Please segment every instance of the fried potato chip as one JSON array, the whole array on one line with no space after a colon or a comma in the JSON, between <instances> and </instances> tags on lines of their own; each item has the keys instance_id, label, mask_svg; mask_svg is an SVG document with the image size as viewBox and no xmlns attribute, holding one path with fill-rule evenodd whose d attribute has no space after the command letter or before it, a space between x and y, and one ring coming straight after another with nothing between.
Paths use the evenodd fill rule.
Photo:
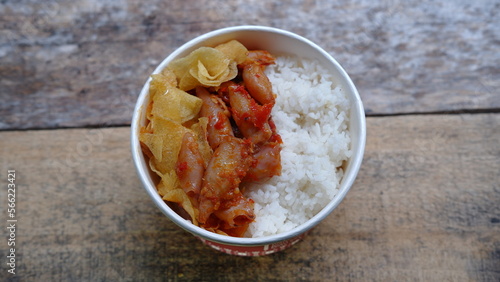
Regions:
<instances>
[{"instance_id":1,"label":"fried potato chip","mask_svg":"<svg viewBox=\"0 0 500 282\"><path fill-rule=\"evenodd\" d=\"M159 195L162 197L169 191L176 188L168 184L168 182L164 181L164 175L166 174L163 174L157 170L153 162L150 160L149 164L152 171L153 171L160 176L160 180L156 187Z\"/></svg>"},{"instance_id":2,"label":"fried potato chip","mask_svg":"<svg viewBox=\"0 0 500 282\"><path fill-rule=\"evenodd\" d=\"M171 70L165 69L159 74L155 74L151 75L152 81L151 79L149 91L150 96L149 98L152 102L156 96L163 94L167 91L168 88L173 88L177 87L177 82L175 74ZM151 112L153 108L153 104L151 101L146 108L146 116L149 120L151 117Z\"/></svg>"},{"instance_id":3,"label":"fried potato chip","mask_svg":"<svg viewBox=\"0 0 500 282\"><path fill-rule=\"evenodd\" d=\"M177 88L170 87L166 89L165 93L154 95L153 102L154 107L151 111L151 115L161 117L164 119L168 119L178 123L183 123L196 117L201 109L202 103L201 99Z\"/></svg>"},{"instance_id":4,"label":"fried potato chip","mask_svg":"<svg viewBox=\"0 0 500 282\"><path fill-rule=\"evenodd\" d=\"M224 53L229 59L234 61L238 64L239 64L243 63L246 59L248 54L248 49L242 44L239 41L235 40L231 40L231 41L221 44L214 48Z\"/></svg>"},{"instance_id":5,"label":"fried potato chip","mask_svg":"<svg viewBox=\"0 0 500 282\"><path fill-rule=\"evenodd\" d=\"M178 203L190 216L194 224L198 225L196 218L197 218L199 211L194 206L194 204L185 192L179 187L179 183L177 175L174 171L164 174L157 170L155 166L150 162L151 169L156 173L161 176L161 181L157 185L157 190L162 199L171 202Z\"/></svg>"},{"instance_id":6,"label":"fried potato chip","mask_svg":"<svg viewBox=\"0 0 500 282\"><path fill-rule=\"evenodd\" d=\"M154 98L156 94L162 94L166 92L167 88L177 87L177 82L176 77L174 73L168 70L165 71L165 70L160 73L151 75L152 81L151 79L150 86L150 95L152 100Z\"/></svg>"},{"instance_id":7,"label":"fried potato chip","mask_svg":"<svg viewBox=\"0 0 500 282\"><path fill-rule=\"evenodd\" d=\"M238 73L236 62L228 58L222 51L209 47L200 47L192 52L186 57L175 60L169 64L169 68L178 77L178 85L181 90L187 91L193 89L197 86L202 85L206 87L217 86L226 81L233 79Z\"/></svg>"},{"instance_id":8,"label":"fried potato chip","mask_svg":"<svg viewBox=\"0 0 500 282\"><path fill-rule=\"evenodd\" d=\"M197 209L194 208L192 203L191 202L191 201L187 195L181 188L173 190L167 192L163 197L163 199L168 201L177 203L182 206L182 207L190 216L192 220L193 224L198 225L197 218L197 213L198 215Z\"/></svg>"},{"instance_id":9,"label":"fried potato chip","mask_svg":"<svg viewBox=\"0 0 500 282\"><path fill-rule=\"evenodd\" d=\"M145 132L141 132L139 135L139 141L143 144L148 148L152 155L152 157L161 162L162 158L163 146L163 137L152 133Z\"/></svg>"},{"instance_id":10,"label":"fried potato chip","mask_svg":"<svg viewBox=\"0 0 500 282\"><path fill-rule=\"evenodd\" d=\"M156 186L158 193L164 200L177 203L191 216L193 224L198 225L197 220L198 210L193 205L192 201L184 191L179 187L179 180L175 170L175 165L177 161L178 150L175 148L178 142L167 142L172 148L165 148L168 146L163 146L164 151L162 152L163 156L163 161L158 161L156 157L150 158L149 163L151 170L161 177L160 181ZM152 135L157 136L165 137L165 135ZM172 151L177 152L172 154ZM165 157L169 155L171 157ZM172 157L173 154L176 157Z\"/></svg>"},{"instance_id":11,"label":"fried potato chip","mask_svg":"<svg viewBox=\"0 0 500 282\"><path fill-rule=\"evenodd\" d=\"M146 131L139 134L139 139L150 151L154 158L151 160L154 162L155 168L163 174L167 173L176 167L175 165L180 148L183 135L190 129L183 127L181 124L156 116L150 121L150 126L152 130L152 134Z\"/></svg>"},{"instance_id":12,"label":"fried potato chip","mask_svg":"<svg viewBox=\"0 0 500 282\"><path fill-rule=\"evenodd\" d=\"M163 81L168 85L172 87L177 87L177 80L176 76L170 69L166 68L164 68L161 72L160 74L163 76Z\"/></svg>"},{"instance_id":13,"label":"fried potato chip","mask_svg":"<svg viewBox=\"0 0 500 282\"><path fill-rule=\"evenodd\" d=\"M166 195L171 191L172 191L179 188L179 181L175 171L170 171L170 172L163 174L161 174L161 180L157 187L158 192L162 197Z\"/></svg>"},{"instance_id":14,"label":"fried potato chip","mask_svg":"<svg viewBox=\"0 0 500 282\"><path fill-rule=\"evenodd\" d=\"M215 71L207 69L206 64L198 60L198 69L190 69L190 74L196 79L204 86L207 87L218 86L222 83L232 79L237 75L238 71L236 62L232 61L228 61L227 65L217 73L218 68L214 68ZM218 63L218 65L223 65L223 63Z\"/></svg>"}]
</instances>

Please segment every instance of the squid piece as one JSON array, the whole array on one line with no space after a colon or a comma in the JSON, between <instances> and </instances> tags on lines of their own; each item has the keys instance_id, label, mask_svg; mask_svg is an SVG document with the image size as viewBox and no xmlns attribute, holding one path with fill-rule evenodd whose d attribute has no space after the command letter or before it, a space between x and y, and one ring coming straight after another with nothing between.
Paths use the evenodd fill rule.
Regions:
<instances>
[{"instance_id":1,"label":"squid piece","mask_svg":"<svg viewBox=\"0 0 500 282\"><path fill-rule=\"evenodd\" d=\"M216 149L204 174L201 191L199 198L199 216L198 221L203 224L206 223L211 214L215 211L219 210L224 202L240 195L239 185L245 176L248 170L253 164L252 149L250 143L238 138L233 137L222 143Z\"/></svg>"},{"instance_id":2,"label":"squid piece","mask_svg":"<svg viewBox=\"0 0 500 282\"><path fill-rule=\"evenodd\" d=\"M217 90L217 94L220 99L227 105L229 105L229 87L239 85L235 82L233 81L229 81L220 85L220 86Z\"/></svg>"},{"instance_id":3,"label":"squid piece","mask_svg":"<svg viewBox=\"0 0 500 282\"><path fill-rule=\"evenodd\" d=\"M197 199L201 189L203 175L205 171L204 160L202 155L199 149L197 141L193 133L187 131L183 137L181 146L176 165L176 173L179 179L180 185L181 187L191 199Z\"/></svg>"},{"instance_id":4,"label":"squid piece","mask_svg":"<svg viewBox=\"0 0 500 282\"><path fill-rule=\"evenodd\" d=\"M243 67L242 76L244 82L247 89L251 96L261 104L275 104L275 96L272 90L272 85L270 81L264 72L264 68L260 65L254 64L250 64Z\"/></svg>"},{"instance_id":5,"label":"squid piece","mask_svg":"<svg viewBox=\"0 0 500 282\"><path fill-rule=\"evenodd\" d=\"M247 229L250 223L255 219L254 206L254 201L250 199L244 197L243 195L239 194L236 198L224 204L229 207L215 211L214 214L217 218L221 220L220 229L229 235L239 237L243 235Z\"/></svg>"},{"instance_id":6,"label":"squid piece","mask_svg":"<svg viewBox=\"0 0 500 282\"><path fill-rule=\"evenodd\" d=\"M273 64L275 63L275 59L268 51L262 50L250 50L247 55L247 59L243 64L243 65L252 64L256 64L265 66L268 65Z\"/></svg>"},{"instance_id":7,"label":"squid piece","mask_svg":"<svg viewBox=\"0 0 500 282\"><path fill-rule=\"evenodd\" d=\"M229 118L229 111L225 108L225 104L215 95L210 94L205 88L201 87L196 87L196 94L203 102L200 112L200 117L208 117L207 134L207 138L211 148L214 150L229 137L233 137L234 135Z\"/></svg>"},{"instance_id":8,"label":"squid piece","mask_svg":"<svg viewBox=\"0 0 500 282\"><path fill-rule=\"evenodd\" d=\"M243 181L247 182L249 181L253 181L257 182L264 181L270 178L281 174L281 159L280 155L281 149L281 144L278 142L268 142L258 147L259 152L254 153L255 163L249 170L246 175Z\"/></svg>"},{"instance_id":9,"label":"squid piece","mask_svg":"<svg viewBox=\"0 0 500 282\"><path fill-rule=\"evenodd\" d=\"M231 107L232 116L240 131L244 137L250 139L255 144L259 144L268 140L272 134L272 130L268 122L272 108L272 104L258 105L254 99L250 96L243 86L237 85L228 86L229 90L229 100Z\"/></svg>"},{"instance_id":10,"label":"squid piece","mask_svg":"<svg viewBox=\"0 0 500 282\"><path fill-rule=\"evenodd\" d=\"M261 104L275 104L275 95L272 91L272 85L264 71L266 66L275 63L275 59L269 52L262 50L253 50L248 53L247 60L239 66L242 68L242 78L247 89L251 96Z\"/></svg>"}]
</instances>

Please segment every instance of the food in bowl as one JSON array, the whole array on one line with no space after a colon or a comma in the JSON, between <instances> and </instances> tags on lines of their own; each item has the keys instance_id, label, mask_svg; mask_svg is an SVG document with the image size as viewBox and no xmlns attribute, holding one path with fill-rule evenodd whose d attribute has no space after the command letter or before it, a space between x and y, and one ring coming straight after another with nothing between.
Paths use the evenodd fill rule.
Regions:
<instances>
[{"instance_id":1,"label":"food in bowl","mask_svg":"<svg viewBox=\"0 0 500 282\"><path fill-rule=\"evenodd\" d=\"M159 74L154 75L151 84L151 101L148 108L147 118L149 122L141 128L140 138L144 153L149 156L151 169L160 177L157 189L164 200L177 204L187 213L194 224L219 234L234 236L242 236L254 218L254 202L245 196L240 183L249 183L253 181L261 181L280 174L281 168L280 160L281 140L275 129L270 112L276 100L270 83L264 72L266 66L274 63L274 58L264 50L249 51L236 39L213 47L200 47L185 57L175 60Z\"/></svg>"},{"instance_id":2,"label":"food in bowl","mask_svg":"<svg viewBox=\"0 0 500 282\"><path fill-rule=\"evenodd\" d=\"M219 144L214 145L209 142L209 114L200 114L214 99L224 111L224 105L232 111L236 104L230 101L232 97L239 101L247 97L244 91L251 92L250 87L239 88L239 80L244 80L244 71L235 72L234 63L226 63L222 57L200 55L200 49L211 50L206 53L218 53L214 51L236 44L236 49L244 50L236 43L229 42L212 48L207 46L196 50L186 57L172 62L161 74L153 75L150 88L150 104L147 115L149 123L142 128L140 138L145 152L150 158L150 167L161 177L157 186L158 193L166 200L180 204L183 208L179 213L187 213L193 223L214 232L234 236L261 237L291 230L311 218L330 202L334 197L343 174L342 164L350 157L349 110L349 101L340 88L318 62L277 54L276 63L266 63L265 74L269 79L275 97L252 95L259 107L246 107L262 114L239 115L237 110L231 117L233 135L239 136L239 141L223 142L226 153L218 153ZM214 185L204 193L195 189L182 189L182 173L189 168L181 160L196 156L197 162L207 169L212 161L215 167L225 166L224 157L233 152L232 159L236 150L237 156L246 155L231 169L227 168L211 176L202 171L202 188L212 178L213 183L225 185L227 177L216 178L224 173L237 182L235 186L223 193L214 191L220 185ZM245 178L250 167L255 167L255 161L248 161L248 156L255 158L260 151L262 157L271 156L271 160L280 160L279 165L273 164L271 172L264 177L256 176ZM261 134L243 134L254 129L244 127L250 117L265 116L251 121L249 127L258 125L259 132L263 133L263 124L267 124L270 135L259 142ZM224 62L224 67L216 68L217 75L211 75L201 60ZM237 222L229 220L220 221L228 210L234 214L233 207L238 207ZM247 58L228 52L233 61L243 69L242 64ZM196 71L175 70L178 65L195 67ZM219 120L212 125L212 129L228 128ZM190 155L190 147L197 145L199 153ZM229 200L220 201L227 194L239 194ZM260 142L264 143L255 153L252 148ZM165 150L165 143L173 143ZM211 96L219 92L218 99ZM157 162L168 160L166 165ZM230 91L233 95L223 94ZM264 174L270 169L263 169Z\"/></svg>"}]
</instances>

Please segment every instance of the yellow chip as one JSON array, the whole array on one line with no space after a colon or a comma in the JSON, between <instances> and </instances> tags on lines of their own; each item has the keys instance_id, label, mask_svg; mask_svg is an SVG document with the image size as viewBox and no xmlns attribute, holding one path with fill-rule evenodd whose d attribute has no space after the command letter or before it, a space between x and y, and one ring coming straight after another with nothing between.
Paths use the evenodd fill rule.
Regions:
<instances>
[{"instance_id":1,"label":"yellow chip","mask_svg":"<svg viewBox=\"0 0 500 282\"><path fill-rule=\"evenodd\" d=\"M180 204L185 211L189 214L192 220L193 224L198 225L197 218L198 213L191 202L191 201L185 192L181 189L177 189L169 191L163 196L163 199L168 201L173 202Z\"/></svg>"},{"instance_id":2,"label":"yellow chip","mask_svg":"<svg viewBox=\"0 0 500 282\"><path fill-rule=\"evenodd\" d=\"M184 191L179 187L178 178L174 170L170 172L161 175L161 180L157 187L158 193L162 198L164 200L177 203L191 216L194 225L198 225L196 218L197 218L199 212L193 205L192 201ZM152 168L156 173L159 173L153 165Z\"/></svg>"},{"instance_id":3,"label":"yellow chip","mask_svg":"<svg viewBox=\"0 0 500 282\"><path fill-rule=\"evenodd\" d=\"M155 159L161 162L162 161L163 141L163 136L162 136L155 134L145 132L141 132L139 135L139 139L143 144L147 146L150 151Z\"/></svg>"},{"instance_id":4,"label":"yellow chip","mask_svg":"<svg viewBox=\"0 0 500 282\"><path fill-rule=\"evenodd\" d=\"M156 94L162 94L166 92L167 88L177 87L177 81L174 73L170 71L167 70L159 74L155 74L151 75L152 81L151 79L150 86L150 96L152 100L154 98Z\"/></svg>"},{"instance_id":5,"label":"yellow chip","mask_svg":"<svg viewBox=\"0 0 500 282\"><path fill-rule=\"evenodd\" d=\"M237 74L236 62L230 59L221 51L210 47L200 47L192 52L186 57L175 60L169 64L169 68L177 77L179 82L178 84L180 89L186 91L193 89L197 86L202 85L207 87L214 86L218 86L223 82L233 79Z\"/></svg>"},{"instance_id":6,"label":"yellow chip","mask_svg":"<svg viewBox=\"0 0 500 282\"><path fill-rule=\"evenodd\" d=\"M248 53L248 49L242 44L239 41L235 40L231 40L231 41L221 44L215 47L215 49L219 50L225 54L229 59L234 61L238 64L242 63L246 60Z\"/></svg>"},{"instance_id":7,"label":"yellow chip","mask_svg":"<svg viewBox=\"0 0 500 282\"><path fill-rule=\"evenodd\" d=\"M172 87L177 87L177 80L176 76L170 69L166 68L165 68L161 71L161 75L163 76L163 81L168 85Z\"/></svg>"},{"instance_id":8,"label":"yellow chip","mask_svg":"<svg viewBox=\"0 0 500 282\"><path fill-rule=\"evenodd\" d=\"M166 93L155 95L153 99L153 108L151 111L151 115L161 117L179 123L183 123L196 117L201 109L202 103L201 99L177 88L167 88Z\"/></svg>"},{"instance_id":9,"label":"yellow chip","mask_svg":"<svg viewBox=\"0 0 500 282\"><path fill-rule=\"evenodd\" d=\"M175 167L181 146L182 138L186 132L190 130L175 122L158 117L154 117L151 121L153 131L152 135L155 137L144 137L144 141L140 141L146 144L155 157L153 161L156 169L165 174L176 168ZM161 142L157 140L161 138ZM143 135L146 136L147 132Z\"/></svg>"},{"instance_id":10,"label":"yellow chip","mask_svg":"<svg viewBox=\"0 0 500 282\"><path fill-rule=\"evenodd\" d=\"M157 187L157 189L160 195L163 196L172 191L179 188L179 181L175 171L171 171L169 172L161 175L161 180Z\"/></svg>"},{"instance_id":11,"label":"yellow chip","mask_svg":"<svg viewBox=\"0 0 500 282\"><path fill-rule=\"evenodd\" d=\"M206 87L210 87L219 86L224 82L233 79L238 74L237 65L235 61L229 61L228 59L227 64L224 68L219 69L215 67L213 70L207 69L206 63L202 62L203 61L198 61L198 68L194 68L190 70L190 74L202 85Z\"/></svg>"},{"instance_id":12,"label":"yellow chip","mask_svg":"<svg viewBox=\"0 0 500 282\"><path fill-rule=\"evenodd\" d=\"M171 186L167 185L166 186L163 180L158 183L157 188L158 194L162 197L168 193L171 189Z\"/></svg>"}]
</instances>

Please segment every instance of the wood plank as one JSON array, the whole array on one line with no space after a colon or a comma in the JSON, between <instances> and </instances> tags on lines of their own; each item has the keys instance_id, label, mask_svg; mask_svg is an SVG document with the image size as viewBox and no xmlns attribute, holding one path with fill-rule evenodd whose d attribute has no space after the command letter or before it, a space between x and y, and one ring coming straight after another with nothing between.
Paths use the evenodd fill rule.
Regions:
<instances>
[{"instance_id":1,"label":"wood plank","mask_svg":"<svg viewBox=\"0 0 500 282\"><path fill-rule=\"evenodd\" d=\"M457 281L498 281L500 277L500 146L500 114L478 114L445 116L435 115L367 118L368 135L365 159L355 184L339 207L307 236L304 241L285 251L265 257L247 258L229 256L210 249L168 220L154 205L142 188L133 167L129 151L129 128L74 129L0 132L0 167L4 180L8 169L16 169L18 229L16 236L17 273L20 280L54 281L124 281L198 280L211 278L215 280L298 280ZM1 219L5 225L6 202L0 205ZM0 253L7 253L6 241L1 240ZM5 274L7 266L3 261L0 265L0 272ZM6 189L0 189L1 198L6 199ZM2 238L6 238L6 229L1 227Z\"/></svg>"},{"instance_id":2,"label":"wood plank","mask_svg":"<svg viewBox=\"0 0 500 282\"><path fill-rule=\"evenodd\" d=\"M321 46L338 60L352 77L360 92L368 114L379 115L401 113L499 109L500 63L500 16L500 7L495 0L477 1L455 1L451 3L431 3L424 1L307 1L294 5L266 2L256 3L239 0L227 1L199 1L195 4L184 1L156 1L146 5L139 1L104 2L95 0L83 1L60 0L56 2L25 1L0 3L0 35L0 99L0 129L68 127L129 124L134 103L139 92L148 75L162 59L180 45L196 36L214 29L241 24L260 24L286 29L307 37Z\"/></svg>"}]
</instances>

